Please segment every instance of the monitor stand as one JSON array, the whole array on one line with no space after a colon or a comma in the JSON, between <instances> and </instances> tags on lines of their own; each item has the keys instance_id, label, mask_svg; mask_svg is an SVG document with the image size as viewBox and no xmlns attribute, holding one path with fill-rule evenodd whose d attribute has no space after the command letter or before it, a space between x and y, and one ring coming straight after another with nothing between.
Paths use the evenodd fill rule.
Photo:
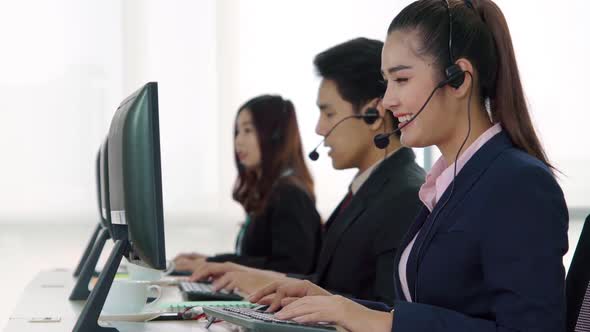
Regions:
<instances>
[{"instance_id":1,"label":"monitor stand","mask_svg":"<svg viewBox=\"0 0 590 332\"><path fill-rule=\"evenodd\" d=\"M104 247L106 240L111 238L107 229L102 228L99 233L92 249L82 269L68 300L86 300L90 293L89 288L89 284L95 272L96 266Z\"/></svg>"},{"instance_id":2,"label":"monitor stand","mask_svg":"<svg viewBox=\"0 0 590 332\"><path fill-rule=\"evenodd\" d=\"M80 275L81 271L87 260L93 248L102 227L101 223L98 223L84 251L82 256L79 261L73 273L73 277L78 277Z\"/></svg>"},{"instance_id":3,"label":"monitor stand","mask_svg":"<svg viewBox=\"0 0 590 332\"><path fill-rule=\"evenodd\" d=\"M118 332L117 328L109 327L103 327L97 324L99 317L114 279L123 256L127 255L130 249L130 242L126 239L117 240L105 266L100 274L99 278L88 299L76 323L72 332Z\"/></svg>"}]
</instances>

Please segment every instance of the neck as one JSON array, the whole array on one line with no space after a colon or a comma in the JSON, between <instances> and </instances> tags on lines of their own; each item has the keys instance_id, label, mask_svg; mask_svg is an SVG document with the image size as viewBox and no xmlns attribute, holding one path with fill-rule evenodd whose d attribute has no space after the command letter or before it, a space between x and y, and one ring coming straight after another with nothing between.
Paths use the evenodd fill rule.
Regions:
<instances>
[{"instance_id":1,"label":"neck","mask_svg":"<svg viewBox=\"0 0 590 332\"><path fill-rule=\"evenodd\" d=\"M466 141L465 140L469 128L469 124L467 119L458 121L454 131L450 138L446 141L437 145L447 165L448 166L454 163L465 151L470 145L486 131L493 126L490 122L484 110L479 107L472 107L471 112L471 130L469 136ZM462 149L459 154L457 154L460 148ZM465 145L461 148L464 141Z\"/></svg>"},{"instance_id":2,"label":"neck","mask_svg":"<svg viewBox=\"0 0 590 332\"><path fill-rule=\"evenodd\" d=\"M369 168L374 165L378 162L383 160L387 156L396 151L402 147L398 139L392 138L389 145L384 149L378 149L371 143L372 148L368 149L367 153L363 159L359 164L358 169L360 174L367 170Z\"/></svg>"}]
</instances>

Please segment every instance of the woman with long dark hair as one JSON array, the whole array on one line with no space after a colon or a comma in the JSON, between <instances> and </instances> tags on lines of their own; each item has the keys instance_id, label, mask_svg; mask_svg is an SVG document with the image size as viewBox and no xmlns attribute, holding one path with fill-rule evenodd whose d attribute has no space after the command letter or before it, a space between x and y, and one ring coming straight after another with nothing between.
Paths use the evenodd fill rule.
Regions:
<instances>
[{"instance_id":1,"label":"woman with long dark hair","mask_svg":"<svg viewBox=\"0 0 590 332\"><path fill-rule=\"evenodd\" d=\"M263 95L250 100L240 107L236 117L234 137L235 153L235 161L238 173L233 192L233 198L242 205L246 213L246 218L237 237L235 253L218 255L209 257L197 254L181 254L174 259L178 270L196 270L206 262L231 262L245 266L271 270L286 273L308 273L313 270L321 239L321 219L315 208L313 180L303 158L303 150L294 106L291 101L272 95Z\"/></svg>"},{"instance_id":2,"label":"woman with long dark hair","mask_svg":"<svg viewBox=\"0 0 590 332\"><path fill-rule=\"evenodd\" d=\"M565 330L565 301L563 256L567 250L568 213L564 197L531 122L506 21L500 9L491 0L419 0L409 5L396 16L389 27L382 55L382 73L388 86L382 103L400 122L402 144L413 147L437 146L443 155L434 165L419 193L423 207L401 244L395 259L394 285L397 299L393 307L336 296L306 281L270 285L252 295L249 300L258 301L269 294L275 293L270 310L285 306L275 317L303 322L331 321L351 331L487 332L530 331L557 332Z\"/></svg>"}]
</instances>

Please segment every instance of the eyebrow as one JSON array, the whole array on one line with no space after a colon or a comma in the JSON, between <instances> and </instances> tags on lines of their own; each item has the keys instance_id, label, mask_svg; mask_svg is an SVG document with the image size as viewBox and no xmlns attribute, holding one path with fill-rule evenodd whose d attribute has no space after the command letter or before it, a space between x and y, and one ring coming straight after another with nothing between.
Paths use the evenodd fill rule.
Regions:
<instances>
[{"instance_id":1,"label":"eyebrow","mask_svg":"<svg viewBox=\"0 0 590 332\"><path fill-rule=\"evenodd\" d=\"M397 66L388 68L387 71L390 74L392 74L399 71L407 69L412 69L412 67L411 66L403 65L399 65ZM382 75L384 75L383 69L381 72Z\"/></svg>"}]
</instances>

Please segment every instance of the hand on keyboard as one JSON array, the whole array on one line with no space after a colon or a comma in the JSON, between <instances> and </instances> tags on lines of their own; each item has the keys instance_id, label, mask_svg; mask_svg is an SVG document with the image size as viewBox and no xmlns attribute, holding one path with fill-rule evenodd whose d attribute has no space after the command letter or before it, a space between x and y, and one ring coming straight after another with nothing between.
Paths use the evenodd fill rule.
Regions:
<instances>
[{"instance_id":1,"label":"hand on keyboard","mask_svg":"<svg viewBox=\"0 0 590 332\"><path fill-rule=\"evenodd\" d=\"M233 272L229 272L224 275L213 282L213 289L222 289L231 290L238 289L243 294L251 294L269 284L273 282L287 279L288 278L280 274L268 274L270 273L256 271L240 272L235 271Z\"/></svg>"},{"instance_id":2,"label":"hand on keyboard","mask_svg":"<svg viewBox=\"0 0 590 332\"><path fill-rule=\"evenodd\" d=\"M330 296L307 296L297 300L286 306L274 315L277 319L284 320L292 320L296 322L308 324L322 322L329 322L338 325L351 332L379 331L386 332L391 331L393 318L391 313L371 310L347 298L337 295Z\"/></svg>"},{"instance_id":3,"label":"hand on keyboard","mask_svg":"<svg viewBox=\"0 0 590 332\"><path fill-rule=\"evenodd\" d=\"M291 320L286 320L278 319L274 314L258 310L254 308L251 309L247 308L241 308L227 307L222 310L229 312L251 318L267 322L296 325L301 324ZM320 327L325 326L325 324L307 324L305 325Z\"/></svg>"},{"instance_id":4,"label":"hand on keyboard","mask_svg":"<svg viewBox=\"0 0 590 332\"><path fill-rule=\"evenodd\" d=\"M223 263L209 262L204 262L196 267L190 279L192 281L194 281L213 278L212 279L218 278L224 275L225 273L233 271L247 271L248 268L234 263L228 262Z\"/></svg>"},{"instance_id":5,"label":"hand on keyboard","mask_svg":"<svg viewBox=\"0 0 590 332\"><path fill-rule=\"evenodd\" d=\"M248 299L250 302L270 305L267 311L273 312L299 298L306 296L327 296L332 294L307 280L300 280L292 278L284 278L286 279L274 282L253 293Z\"/></svg>"}]
</instances>

